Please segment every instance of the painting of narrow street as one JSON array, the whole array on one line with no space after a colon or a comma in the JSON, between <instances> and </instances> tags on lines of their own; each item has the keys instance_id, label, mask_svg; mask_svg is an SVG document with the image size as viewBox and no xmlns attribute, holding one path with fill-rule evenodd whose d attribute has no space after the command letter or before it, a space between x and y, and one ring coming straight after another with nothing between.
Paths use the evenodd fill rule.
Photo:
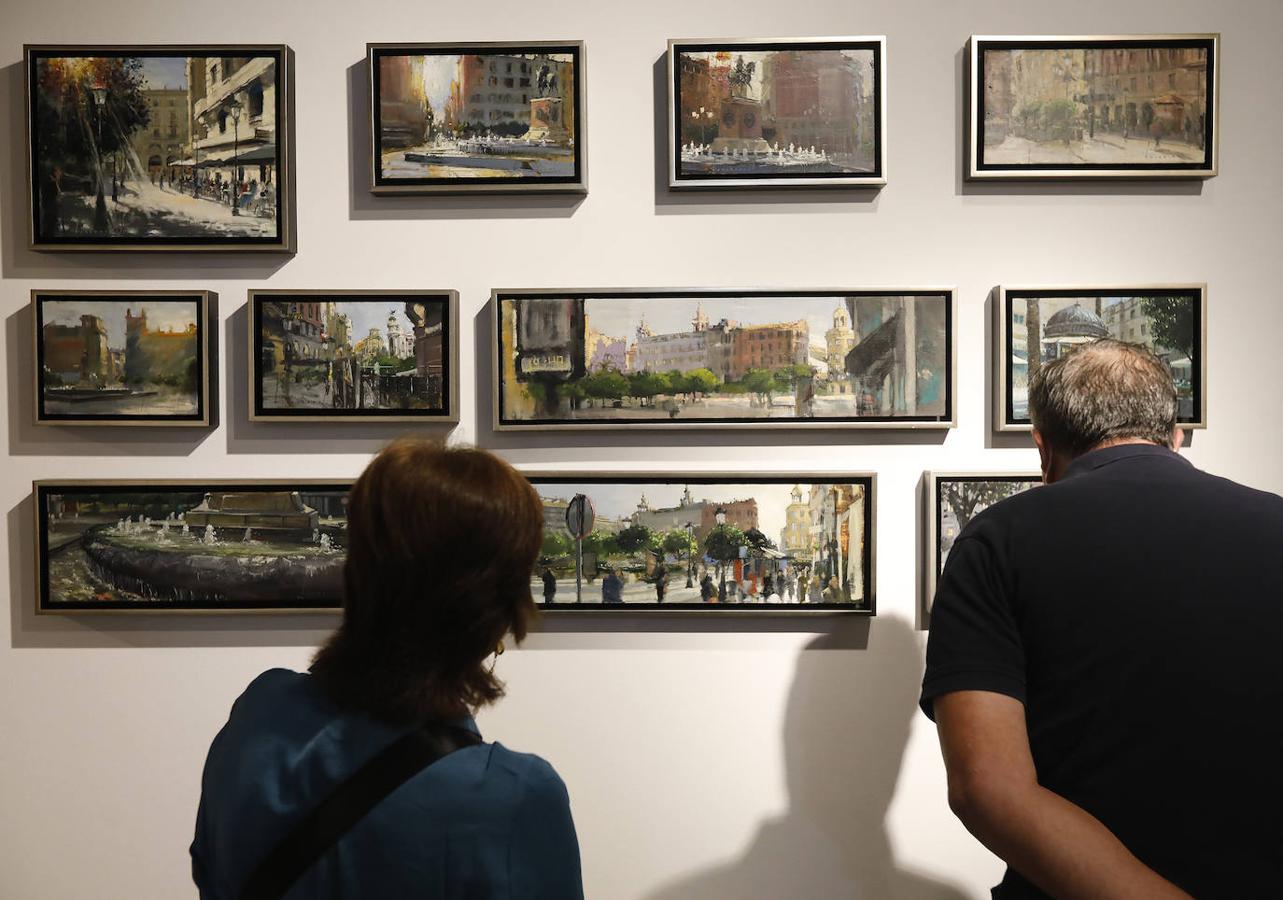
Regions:
<instances>
[{"instance_id":1,"label":"painting of narrow street","mask_svg":"<svg viewBox=\"0 0 1283 900\"><path fill-rule=\"evenodd\" d=\"M252 291L250 300L254 326L253 391L254 419L291 418L450 418L456 414L451 405L453 363L451 345L453 294Z\"/></svg>"},{"instance_id":2,"label":"painting of narrow street","mask_svg":"<svg viewBox=\"0 0 1283 900\"><path fill-rule=\"evenodd\" d=\"M542 499L545 517L544 543L530 582L535 599L546 609L693 609L708 612L763 609L872 611L872 476L855 475L838 480L818 481L786 477L691 478L531 476Z\"/></svg>"},{"instance_id":3,"label":"painting of narrow street","mask_svg":"<svg viewBox=\"0 0 1283 900\"><path fill-rule=\"evenodd\" d=\"M200 48L161 51L137 48L30 48L27 61L34 243L38 246L125 247L223 246L244 248L284 246L284 188L280 135L284 124L283 70L286 48L247 48L235 57L236 48L222 48L209 56Z\"/></svg>"},{"instance_id":4,"label":"painting of narrow street","mask_svg":"<svg viewBox=\"0 0 1283 900\"><path fill-rule=\"evenodd\" d=\"M374 136L374 188L410 192L416 189L581 188L584 127L579 45L532 44L515 47L480 45L473 47L418 45L398 47L374 44L369 48Z\"/></svg>"},{"instance_id":5,"label":"painting of narrow street","mask_svg":"<svg viewBox=\"0 0 1283 900\"><path fill-rule=\"evenodd\" d=\"M497 295L498 427L576 426L601 427L642 424L652 427L699 425L712 429L744 425L923 426L948 427L952 417L952 298L949 292L710 292L703 294L651 291L582 295L548 292Z\"/></svg>"}]
</instances>

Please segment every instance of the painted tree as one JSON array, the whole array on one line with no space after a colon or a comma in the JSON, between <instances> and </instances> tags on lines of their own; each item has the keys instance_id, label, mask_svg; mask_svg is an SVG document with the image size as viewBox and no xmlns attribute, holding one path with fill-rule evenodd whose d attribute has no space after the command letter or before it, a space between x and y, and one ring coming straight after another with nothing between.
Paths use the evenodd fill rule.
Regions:
<instances>
[{"instance_id":1,"label":"painted tree","mask_svg":"<svg viewBox=\"0 0 1283 900\"><path fill-rule=\"evenodd\" d=\"M691 391L697 394L706 394L715 392L719 386L720 382L716 375L708 368L699 368L685 373L688 380L688 385Z\"/></svg>"},{"instance_id":2,"label":"painted tree","mask_svg":"<svg viewBox=\"0 0 1283 900\"><path fill-rule=\"evenodd\" d=\"M1155 346L1177 350L1192 360L1194 333L1194 305L1188 296L1145 297L1142 302L1142 313L1151 320L1153 342Z\"/></svg>"},{"instance_id":3,"label":"painted tree","mask_svg":"<svg viewBox=\"0 0 1283 900\"><path fill-rule=\"evenodd\" d=\"M734 525L724 524L713 528L704 539L703 549L706 555L717 563L718 583L724 585L726 566L740 558L740 549L748 546L748 540L744 532Z\"/></svg>"},{"instance_id":4,"label":"painted tree","mask_svg":"<svg viewBox=\"0 0 1283 900\"><path fill-rule=\"evenodd\" d=\"M1025 488L1027 483L1023 482L993 481L941 481L940 488L942 498L953 512L957 520L960 532L968 524L975 515L997 502L1018 493Z\"/></svg>"},{"instance_id":5,"label":"painted tree","mask_svg":"<svg viewBox=\"0 0 1283 900\"><path fill-rule=\"evenodd\" d=\"M641 399L644 406L646 399L652 399L657 395L665 393L671 389L667 375L643 371L627 375L629 386L628 395Z\"/></svg>"},{"instance_id":6,"label":"painted tree","mask_svg":"<svg viewBox=\"0 0 1283 900\"><path fill-rule=\"evenodd\" d=\"M745 375L742 380L745 390L758 396L759 400L769 406L774 393L779 390L772 371L761 369L750 369Z\"/></svg>"},{"instance_id":7,"label":"painted tree","mask_svg":"<svg viewBox=\"0 0 1283 900\"><path fill-rule=\"evenodd\" d=\"M1041 338L1040 301L1036 298L1027 298L1026 303L1026 339L1027 373L1028 382L1031 383L1041 364Z\"/></svg>"},{"instance_id":8,"label":"painted tree","mask_svg":"<svg viewBox=\"0 0 1283 900\"><path fill-rule=\"evenodd\" d=\"M545 529L541 549L541 557L546 561L566 557L574 551L573 539L567 534L557 530Z\"/></svg>"},{"instance_id":9,"label":"painted tree","mask_svg":"<svg viewBox=\"0 0 1283 900\"><path fill-rule=\"evenodd\" d=\"M616 546L625 554L636 554L651 549L657 545L657 539L654 531L642 523L635 523L617 533L614 537Z\"/></svg>"},{"instance_id":10,"label":"painted tree","mask_svg":"<svg viewBox=\"0 0 1283 900\"><path fill-rule=\"evenodd\" d=\"M604 369L586 376L580 383L587 398L599 401L602 405L609 400L620 400L629 393L629 381L623 374L614 369Z\"/></svg>"}]
</instances>

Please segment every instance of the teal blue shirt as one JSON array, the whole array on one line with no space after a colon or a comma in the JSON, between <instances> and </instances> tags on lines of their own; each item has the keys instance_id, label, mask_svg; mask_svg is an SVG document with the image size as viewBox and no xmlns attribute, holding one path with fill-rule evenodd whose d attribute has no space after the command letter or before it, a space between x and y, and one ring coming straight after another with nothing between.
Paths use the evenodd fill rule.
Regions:
<instances>
[{"instance_id":1,"label":"teal blue shirt","mask_svg":"<svg viewBox=\"0 0 1283 900\"><path fill-rule=\"evenodd\" d=\"M565 785L552 767L538 756L513 752L497 743L484 743L454 752L413 777L367 814L291 888L289 900L459 898L507 900L581 900L583 895L578 846ZM253 869L308 811L361 766L407 730L332 705L309 675L275 668L259 676L234 703L228 722L213 740L205 766L192 855L193 875L203 900L235 900ZM477 730L470 718L459 724Z\"/></svg>"}]
</instances>

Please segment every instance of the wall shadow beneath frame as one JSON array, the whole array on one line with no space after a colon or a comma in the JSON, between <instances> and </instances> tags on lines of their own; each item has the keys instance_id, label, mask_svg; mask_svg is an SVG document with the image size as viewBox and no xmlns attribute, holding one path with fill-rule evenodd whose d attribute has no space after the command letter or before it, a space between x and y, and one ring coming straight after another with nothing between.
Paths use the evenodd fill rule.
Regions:
<instances>
[{"instance_id":1,"label":"wall shadow beneath frame","mask_svg":"<svg viewBox=\"0 0 1283 900\"><path fill-rule=\"evenodd\" d=\"M347 422L340 419L318 422L258 422L250 420L249 382L250 378L248 321L249 307L246 302L225 320L224 346L228 347L226 380L227 390L224 417L227 423L226 444L228 454L264 453L290 454L374 453L394 438L411 433L421 436L444 437L456 426L452 423L416 422Z\"/></svg>"},{"instance_id":2,"label":"wall shadow beneath frame","mask_svg":"<svg viewBox=\"0 0 1283 900\"><path fill-rule=\"evenodd\" d=\"M217 424L217 414L209 427L143 427L127 424L102 426L38 425L34 423L35 384L32 310L29 302L6 318L5 334L9 451L10 456L188 456L211 435ZM212 340L211 345L215 350L211 364L211 398L217 398L217 340ZM215 300L211 305L211 322L215 320L217 305ZM212 407L217 411L218 403L212 402Z\"/></svg>"},{"instance_id":3,"label":"wall shadow beneath frame","mask_svg":"<svg viewBox=\"0 0 1283 900\"><path fill-rule=\"evenodd\" d=\"M887 833L886 816L899 777L922 673L922 657L910 624L891 618L874 622L867 648L857 653L824 653L825 638L818 638L799 653L785 713L782 739L788 806L784 813L761 822L750 843L739 856L683 877L646 896L646 900L703 900L707 898L852 897L894 897L908 900L956 900L965 896L959 887L898 865ZM833 790L835 772L850 773L843 790ZM816 702L828 696L834 702Z\"/></svg>"},{"instance_id":4,"label":"wall shadow beneath frame","mask_svg":"<svg viewBox=\"0 0 1283 900\"><path fill-rule=\"evenodd\" d=\"M371 97L367 60L363 58L346 69L348 132L349 216L350 220L423 220L564 218L572 215L587 195L548 193L535 191L512 194L474 194L470 195L430 194L400 196L376 195L370 192L372 141Z\"/></svg>"},{"instance_id":5,"label":"wall shadow beneath frame","mask_svg":"<svg viewBox=\"0 0 1283 900\"><path fill-rule=\"evenodd\" d=\"M969 126L969 54L965 44L955 55L958 82L955 91L955 193L961 196L1069 196L1073 195L1112 196L1198 196L1203 192L1204 179L1098 179L1075 177L1060 180L1043 178L1023 179L970 180L966 177L972 151Z\"/></svg>"},{"instance_id":6,"label":"wall shadow beneath frame","mask_svg":"<svg viewBox=\"0 0 1283 900\"><path fill-rule=\"evenodd\" d=\"M219 647L305 647L319 645L339 622L338 614L221 614L209 615L126 613L120 614L36 615L37 594L35 536L33 532L34 498L29 494L7 513L11 646L16 649L53 649L165 647L172 648Z\"/></svg>"},{"instance_id":7,"label":"wall shadow beneath frame","mask_svg":"<svg viewBox=\"0 0 1283 900\"><path fill-rule=\"evenodd\" d=\"M113 251L93 252L35 252L28 247L30 220L26 143L24 68L21 61L0 68L0 142L0 218L3 222L3 238L0 242L0 270L5 278L175 279L193 283L213 279L265 279L293 259L290 253Z\"/></svg>"},{"instance_id":8,"label":"wall shadow beneath frame","mask_svg":"<svg viewBox=\"0 0 1283 900\"><path fill-rule=\"evenodd\" d=\"M668 123L668 78L666 51L656 61L653 67L654 186L656 215L750 213L777 214L790 211L786 207L793 206L800 212L822 212L838 214L857 212L875 213L882 186L865 186L850 188L832 188L820 187L787 189L772 187L689 190L673 190L668 183L669 128Z\"/></svg>"},{"instance_id":9,"label":"wall shadow beneath frame","mask_svg":"<svg viewBox=\"0 0 1283 900\"><path fill-rule=\"evenodd\" d=\"M496 431L494 427L494 340L491 301L480 307L473 320L475 387L476 446L496 452L553 449L562 451L554 461L573 462L577 450L605 450L630 448L707 446L712 434L721 447L795 448L804 446L942 445L952 429L838 429L773 427L719 430L714 425L706 429L648 429L636 426L609 428L588 427L581 431Z\"/></svg>"}]
</instances>

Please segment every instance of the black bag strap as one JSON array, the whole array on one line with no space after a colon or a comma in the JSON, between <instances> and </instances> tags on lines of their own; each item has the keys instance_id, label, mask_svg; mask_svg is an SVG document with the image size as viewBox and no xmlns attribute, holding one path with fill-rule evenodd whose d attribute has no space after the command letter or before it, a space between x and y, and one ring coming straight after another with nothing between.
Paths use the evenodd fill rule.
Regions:
<instances>
[{"instance_id":1,"label":"black bag strap","mask_svg":"<svg viewBox=\"0 0 1283 900\"><path fill-rule=\"evenodd\" d=\"M323 801L308 813L254 870L241 893L241 900L277 900L366 814L400 786L422 770L457 750L480 743L481 736L466 728L430 722L405 734L380 752L343 782Z\"/></svg>"}]
</instances>

